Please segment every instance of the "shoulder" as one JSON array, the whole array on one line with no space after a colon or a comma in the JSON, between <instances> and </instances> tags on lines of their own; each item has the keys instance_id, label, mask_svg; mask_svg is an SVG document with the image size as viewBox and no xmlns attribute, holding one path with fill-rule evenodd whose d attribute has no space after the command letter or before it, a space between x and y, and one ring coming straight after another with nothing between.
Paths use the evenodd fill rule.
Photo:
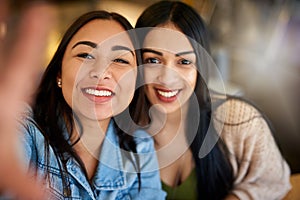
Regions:
<instances>
[{"instance_id":1,"label":"shoulder","mask_svg":"<svg viewBox=\"0 0 300 200\"><path fill-rule=\"evenodd\" d=\"M152 136L148 134L145 130L139 129L135 131L133 136L137 146L137 152L140 153L145 153L154 152L154 142Z\"/></svg>"},{"instance_id":2,"label":"shoulder","mask_svg":"<svg viewBox=\"0 0 300 200\"><path fill-rule=\"evenodd\" d=\"M38 158L42 160L44 159L44 157L43 150L44 150L43 146L45 141L44 137L37 124L34 120L32 116L33 116L31 108L28 105L18 117L18 132L17 130L18 141L20 142L20 146L19 147L22 151L22 159L25 164L25 166L29 166L29 164L33 159Z\"/></svg>"},{"instance_id":3,"label":"shoulder","mask_svg":"<svg viewBox=\"0 0 300 200\"><path fill-rule=\"evenodd\" d=\"M23 144L24 152L30 154L31 152L31 154L39 152L43 152L43 148L45 143L45 138L41 129L38 124L34 119L33 117L33 113L31 107L27 105L24 109L22 113L18 116L18 137L20 138L20 142Z\"/></svg>"},{"instance_id":4,"label":"shoulder","mask_svg":"<svg viewBox=\"0 0 300 200\"><path fill-rule=\"evenodd\" d=\"M272 129L268 120L261 111L252 104L242 99L235 98L231 98L226 100L220 105L216 108L213 114L213 120L214 126L218 132L225 141L233 141L237 142L261 138L270 138L273 134Z\"/></svg>"},{"instance_id":5,"label":"shoulder","mask_svg":"<svg viewBox=\"0 0 300 200\"><path fill-rule=\"evenodd\" d=\"M19 131L22 137L23 136L25 140L25 141L30 142L28 141L35 140L40 140L43 138L44 138L40 129L38 125L32 117L32 114L29 110L28 113L23 113L21 117L20 119L19 117Z\"/></svg>"},{"instance_id":6,"label":"shoulder","mask_svg":"<svg viewBox=\"0 0 300 200\"><path fill-rule=\"evenodd\" d=\"M158 172L159 166L156 153L154 146L154 141L151 135L146 132L145 130L140 129L135 131L134 138L136 145L137 155L139 159L140 169L142 179L148 179L149 184L156 185L160 184L159 173ZM150 188L154 186L149 186L149 188ZM158 186L161 187L160 185Z\"/></svg>"},{"instance_id":7,"label":"shoulder","mask_svg":"<svg viewBox=\"0 0 300 200\"><path fill-rule=\"evenodd\" d=\"M18 119L20 131L22 134L26 133L28 134L32 134L38 129L36 123L33 118L33 113L31 108L28 104L24 104L23 109L21 113L19 113Z\"/></svg>"},{"instance_id":8,"label":"shoulder","mask_svg":"<svg viewBox=\"0 0 300 200\"><path fill-rule=\"evenodd\" d=\"M237 125L249 122L256 118L263 118L263 116L262 112L257 109L254 105L242 99L235 98L231 98L226 100L216 108L213 114L214 119L215 121L224 123L224 125Z\"/></svg>"}]
</instances>

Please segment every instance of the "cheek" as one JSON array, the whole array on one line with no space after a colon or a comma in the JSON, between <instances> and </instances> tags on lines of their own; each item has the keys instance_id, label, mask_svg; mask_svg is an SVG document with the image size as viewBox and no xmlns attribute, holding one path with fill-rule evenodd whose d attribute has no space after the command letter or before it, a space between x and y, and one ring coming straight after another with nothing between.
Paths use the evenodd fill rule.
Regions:
<instances>
[{"instance_id":1,"label":"cheek","mask_svg":"<svg viewBox=\"0 0 300 200\"><path fill-rule=\"evenodd\" d=\"M185 81L186 81L191 89L194 90L196 84L197 78L197 70L193 69L193 70L186 71L184 74Z\"/></svg>"},{"instance_id":2,"label":"cheek","mask_svg":"<svg viewBox=\"0 0 300 200\"><path fill-rule=\"evenodd\" d=\"M66 73L62 73L62 86L63 92L68 92L72 93L74 87L76 87L76 74Z\"/></svg>"},{"instance_id":3,"label":"cheek","mask_svg":"<svg viewBox=\"0 0 300 200\"><path fill-rule=\"evenodd\" d=\"M151 86L147 84L147 85L144 86L144 90L146 95L148 95L149 94L151 90Z\"/></svg>"},{"instance_id":4,"label":"cheek","mask_svg":"<svg viewBox=\"0 0 300 200\"><path fill-rule=\"evenodd\" d=\"M132 97L135 90L136 79L137 77L137 73L136 69L131 69L133 70L127 70L122 72L117 75L117 82L122 91L120 92L126 92L127 94L127 95L124 96L128 96L128 94L131 94L130 96Z\"/></svg>"},{"instance_id":5,"label":"cheek","mask_svg":"<svg viewBox=\"0 0 300 200\"><path fill-rule=\"evenodd\" d=\"M63 79L62 77L62 93L66 102L67 102L70 107L72 107L73 93L74 84L74 80L68 77L64 77Z\"/></svg>"},{"instance_id":6,"label":"cheek","mask_svg":"<svg viewBox=\"0 0 300 200\"><path fill-rule=\"evenodd\" d=\"M158 76L161 74L160 70L152 68L147 68L147 66L144 70L144 78L145 84L149 84L154 83Z\"/></svg>"},{"instance_id":7,"label":"cheek","mask_svg":"<svg viewBox=\"0 0 300 200\"><path fill-rule=\"evenodd\" d=\"M135 89L136 77L137 74L135 70L127 70L126 72L118 73L119 74L114 74L114 76L116 83L115 91L117 95L112 104L113 115L115 115L121 112L126 109L132 100L134 93ZM118 70L114 70L119 72L122 70L120 69Z\"/></svg>"},{"instance_id":8,"label":"cheek","mask_svg":"<svg viewBox=\"0 0 300 200\"><path fill-rule=\"evenodd\" d=\"M62 70L61 74L62 84L62 92L65 99L70 106L71 106L72 101L72 97L77 94L73 94L74 89L76 89L76 84L80 78L79 67L76 66L76 64L68 62L63 62Z\"/></svg>"},{"instance_id":9,"label":"cheek","mask_svg":"<svg viewBox=\"0 0 300 200\"><path fill-rule=\"evenodd\" d=\"M66 85L68 85L68 87L76 85L74 86L76 86L78 82L88 76L88 70L92 67L88 65L72 59L73 60L66 61L62 63L62 70L61 74L62 78L62 83Z\"/></svg>"}]
</instances>

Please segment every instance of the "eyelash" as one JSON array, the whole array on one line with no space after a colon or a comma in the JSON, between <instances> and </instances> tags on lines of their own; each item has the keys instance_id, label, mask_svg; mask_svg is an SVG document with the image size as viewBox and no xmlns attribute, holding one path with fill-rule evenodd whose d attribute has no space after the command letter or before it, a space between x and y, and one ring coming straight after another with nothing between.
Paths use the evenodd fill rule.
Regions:
<instances>
[{"instance_id":1,"label":"eyelash","mask_svg":"<svg viewBox=\"0 0 300 200\"><path fill-rule=\"evenodd\" d=\"M143 63L146 64L159 64L160 63L159 59L155 58L148 58L144 60ZM157 62L151 62L155 60Z\"/></svg>"},{"instance_id":2,"label":"eyelash","mask_svg":"<svg viewBox=\"0 0 300 200\"><path fill-rule=\"evenodd\" d=\"M77 55L78 57L90 60L93 59L94 59L96 58L92 55L87 53L81 53ZM113 62L125 64L129 64L129 62L125 60L120 58L117 58L113 60Z\"/></svg>"},{"instance_id":3,"label":"eyelash","mask_svg":"<svg viewBox=\"0 0 300 200\"><path fill-rule=\"evenodd\" d=\"M184 65L189 65L193 63L191 61L186 59L183 59L179 61L180 63ZM186 62L188 63L183 63Z\"/></svg>"},{"instance_id":4,"label":"eyelash","mask_svg":"<svg viewBox=\"0 0 300 200\"><path fill-rule=\"evenodd\" d=\"M114 62L124 64L128 64L130 63L126 60L119 58L117 58L112 61Z\"/></svg>"},{"instance_id":5,"label":"eyelash","mask_svg":"<svg viewBox=\"0 0 300 200\"><path fill-rule=\"evenodd\" d=\"M77 55L77 56L81 58L87 59L91 60L89 59L94 59L96 58L92 55L87 53L81 53Z\"/></svg>"},{"instance_id":6,"label":"eyelash","mask_svg":"<svg viewBox=\"0 0 300 200\"><path fill-rule=\"evenodd\" d=\"M159 59L155 58L149 58L145 59L143 63L146 64L159 64L161 63ZM193 64L191 63L193 62L187 59L182 59L180 60L179 60L178 64L187 65ZM153 62L154 61L156 62Z\"/></svg>"}]
</instances>

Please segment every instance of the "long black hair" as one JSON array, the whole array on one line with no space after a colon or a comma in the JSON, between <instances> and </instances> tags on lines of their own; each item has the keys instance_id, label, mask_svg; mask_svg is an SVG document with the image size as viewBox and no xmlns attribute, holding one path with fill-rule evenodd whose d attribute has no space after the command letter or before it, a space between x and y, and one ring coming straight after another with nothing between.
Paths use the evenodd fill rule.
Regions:
<instances>
[{"instance_id":1,"label":"long black hair","mask_svg":"<svg viewBox=\"0 0 300 200\"><path fill-rule=\"evenodd\" d=\"M137 21L135 28L151 27L155 27L169 23L173 24L187 36L197 55L197 63L198 71L196 86L194 90L197 101L197 105L200 110L200 120L196 124L191 119L196 113L190 102L188 113L187 122L186 138L190 139L192 130L196 129L196 134L190 146L196 166L198 199L209 199L207 200L222 199L228 195L233 185L233 170L229 160L229 153L223 141L219 139L217 143L205 157L199 158L199 151L206 137L217 137L217 132L213 127L209 127L212 120L212 101L210 96L210 92L206 84L207 69L202 65L200 70L200 59L203 49L199 50L199 43L204 48L209 55L210 51L208 33L203 20L195 10L189 6L179 1L160 1L147 8L140 16ZM150 107L150 103L145 96L142 86L135 92L139 93L135 97L133 101L137 106L131 110L134 119L142 123L149 122L148 112ZM134 112L136 108L138 111Z\"/></svg>"},{"instance_id":2,"label":"long black hair","mask_svg":"<svg viewBox=\"0 0 300 200\"><path fill-rule=\"evenodd\" d=\"M116 13L111 13L104 11L91 11L79 17L68 29L64 35L58 47L58 48L45 71L36 94L35 102L33 108L33 118L36 124L40 129L45 138L46 158L49 159L48 152L49 154L49 145L53 148L56 155L57 159L61 161L60 165L61 174L63 181L64 187L69 187L63 174L66 174L67 170L66 165L67 158L73 157L79 164L82 170L87 177L87 171L82 161L78 155L73 149L73 145L77 143L81 139L79 138L71 144L69 139L72 135L75 125L75 121L80 122L76 119L76 115L72 112L72 108L68 105L63 96L62 91L57 85L57 78L61 72L63 56L70 41L73 37L84 25L93 20L101 19L104 20L113 20L117 22L126 30L134 29L133 28L130 23L122 16ZM131 152L136 152L136 144L131 134L126 134L114 123L118 133L120 147L125 150ZM137 156L134 161L137 168L139 169L139 161ZM64 134L66 130L70 134L67 139ZM133 34L129 34L129 35L134 41ZM140 175L138 172L138 178L140 183Z\"/></svg>"}]
</instances>

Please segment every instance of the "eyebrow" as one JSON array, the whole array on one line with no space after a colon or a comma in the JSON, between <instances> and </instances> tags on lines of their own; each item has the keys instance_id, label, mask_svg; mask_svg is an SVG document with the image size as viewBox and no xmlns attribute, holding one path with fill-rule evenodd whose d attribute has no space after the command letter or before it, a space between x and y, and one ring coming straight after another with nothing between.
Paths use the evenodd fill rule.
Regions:
<instances>
[{"instance_id":1,"label":"eyebrow","mask_svg":"<svg viewBox=\"0 0 300 200\"><path fill-rule=\"evenodd\" d=\"M142 50L141 48L142 54L149 52L147 53L152 53L162 56L163 54L164 53L148 48L143 48Z\"/></svg>"},{"instance_id":2,"label":"eyebrow","mask_svg":"<svg viewBox=\"0 0 300 200\"><path fill-rule=\"evenodd\" d=\"M93 42L89 41L81 41L77 42L75 45L74 44L72 48L73 50L76 46L81 45L85 45L89 46L93 48L96 48L97 46L97 44Z\"/></svg>"},{"instance_id":3,"label":"eyebrow","mask_svg":"<svg viewBox=\"0 0 300 200\"><path fill-rule=\"evenodd\" d=\"M117 45L115 46L114 46L110 49L113 51L123 50L128 51L134 56L134 55L133 51L129 48L125 46Z\"/></svg>"},{"instance_id":4,"label":"eyebrow","mask_svg":"<svg viewBox=\"0 0 300 200\"><path fill-rule=\"evenodd\" d=\"M143 53L147 53L147 52L156 54L160 56L163 56L163 53L149 48L145 48L143 49L142 50L142 55ZM183 51L185 52L180 52L175 54L176 58L177 57L184 55L194 53L194 51Z\"/></svg>"},{"instance_id":5,"label":"eyebrow","mask_svg":"<svg viewBox=\"0 0 300 200\"><path fill-rule=\"evenodd\" d=\"M75 45L74 44L72 48L73 50L76 46L81 45L85 45L89 46L93 48L97 48L98 45L96 43L89 41L81 41L77 42ZM117 45L115 46L114 46L110 49L113 51L124 50L129 51L134 57L134 55L133 51L129 48L125 46Z\"/></svg>"},{"instance_id":6,"label":"eyebrow","mask_svg":"<svg viewBox=\"0 0 300 200\"><path fill-rule=\"evenodd\" d=\"M193 54L196 52L192 51L187 51L183 52L180 52L175 54L176 57L188 54Z\"/></svg>"}]
</instances>

